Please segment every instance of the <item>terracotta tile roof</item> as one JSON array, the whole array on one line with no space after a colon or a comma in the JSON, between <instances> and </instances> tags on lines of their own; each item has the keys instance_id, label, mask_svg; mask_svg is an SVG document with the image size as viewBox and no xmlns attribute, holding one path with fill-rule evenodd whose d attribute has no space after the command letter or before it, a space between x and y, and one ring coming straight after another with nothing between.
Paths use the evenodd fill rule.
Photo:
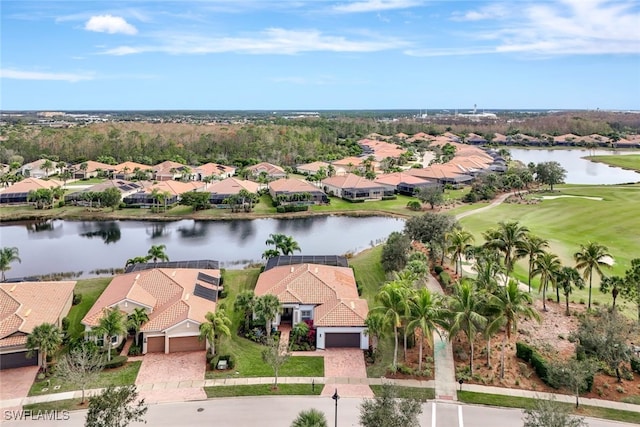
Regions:
<instances>
[{"instance_id":1,"label":"terracotta tile roof","mask_svg":"<svg viewBox=\"0 0 640 427\"><path fill-rule=\"evenodd\" d=\"M324 168L326 172L327 170L330 165L329 163L321 161L318 161L309 163L305 164L299 165L295 168L300 172L305 172L316 173L318 172L320 168Z\"/></svg>"},{"instance_id":2,"label":"terracotta tile roof","mask_svg":"<svg viewBox=\"0 0 640 427\"><path fill-rule=\"evenodd\" d=\"M333 165L348 166L351 164L353 166L358 166L362 164L365 159L360 157L356 157L352 156L353 157L348 157L343 159L337 160L332 162Z\"/></svg>"},{"instance_id":3,"label":"terracotta tile roof","mask_svg":"<svg viewBox=\"0 0 640 427\"><path fill-rule=\"evenodd\" d=\"M172 195L179 195L186 192L193 191L201 189L205 187L205 183L201 182L193 181L186 182L171 180L164 181L159 181L150 185L151 186L145 186L144 192L149 194L153 192L154 189L158 189L158 191L163 192L168 192Z\"/></svg>"},{"instance_id":4,"label":"terracotta tile roof","mask_svg":"<svg viewBox=\"0 0 640 427\"><path fill-rule=\"evenodd\" d=\"M576 141L580 139L580 137L574 134L568 133L570 134L566 134L557 136L554 137L554 141L557 142L571 141L574 140Z\"/></svg>"},{"instance_id":5,"label":"terracotta tile roof","mask_svg":"<svg viewBox=\"0 0 640 427\"><path fill-rule=\"evenodd\" d=\"M358 141L358 145L366 147L373 151L373 155L375 159L379 161L385 158L393 157L394 158L401 157L399 156L407 151L407 150L396 144L390 143L383 141L367 139L362 140Z\"/></svg>"},{"instance_id":6,"label":"terracotta tile roof","mask_svg":"<svg viewBox=\"0 0 640 427\"><path fill-rule=\"evenodd\" d=\"M283 178L270 182L268 185L270 191L279 192L288 192L292 193L303 192L316 192L321 191L320 189L307 181L298 179L288 178Z\"/></svg>"},{"instance_id":7,"label":"terracotta tile roof","mask_svg":"<svg viewBox=\"0 0 640 427\"><path fill-rule=\"evenodd\" d=\"M129 161L127 161L111 167L118 172L123 172L126 167L128 171L128 173L133 173L137 167L141 170L151 170L152 166L147 165Z\"/></svg>"},{"instance_id":8,"label":"terracotta tile roof","mask_svg":"<svg viewBox=\"0 0 640 427\"><path fill-rule=\"evenodd\" d=\"M379 175L376 177L375 182L379 183L384 185L397 186L402 183L409 184L423 184L429 181L428 179L425 179L418 176L408 174L404 172L396 172L394 173Z\"/></svg>"},{"instance_id":9,"label":"terracotta tile roof","mask_svg":"<svg viewBox=\"0 0 640 427\"><path fill-rule=\"evenodd\" d=\"M313 304L317 305L314 318L314 323L320 326L362 326L369 310L366 301L359 298L352 268L340 267L305 263L296 265L275 267L260 274L254 291L256 296L268 294L276 295L282 303L290 303ZM322 323L318 324L319 319Z\"/></svg>"},{"instance_id":10,"label":"terracotta tile roof","mask_svg":"<svg viewBox=\"0 0 640 427\"><path fill-rule=\"evenodd\" d=\"M286 174L283 168L266 162L262 162L255 165L249 166L246 169L256 175L260 174L261 172L265 172L269 175L281 175Z\"/></svg>"},{"instance_id":11,"label":"terracotta tile roof","mask_svg":"<svg viewBox=\"0 0 640 427\"><path fill-rule=\"evenodd\" d=\"M328 185L343 189L350 188L369 188L380 187L383 185L357 175L353 174L345 174L347 175L330 177L322 180L322 185Z\"/></svg>"},{"instance_id":12,"label":"terracotta tile roof","mask_svg":"<svg viewBox=\"0 0 640 427\"><path fill-rule=\"evenodd\" d=\"M117 166L115 165L111 165L95 161L89 160L89 161L75 164L71 167L75 170L81 171L81 165L84 163L87 165L86 172L93 172L97 170L109 171L110 170L115 170Z\"/></svg>"},{"instance_id":13,"label":"terracotta tile roof","mask_svg":"<svg viewBox=\"0 0 640 427\"><path fill-rule=\"evenodd\" d=\"M216 303L207 299L194 295L196 284L205 288L215 290L214 286L198 280L198 274L203 273L213 277L220 277L220 270L198 269L187 269L157 268L124 274L115 277L82 320L82 324L92 327L97 326L105 308L113 307L126 301L152 307L151 312L148 312L149 320L142 328L143 331L162 331L184 320L189 319L197 323L204 323L206 313L215 311Z\"/></svg>"},{"instance_id":14,"label":"terracotta tile roof","mask_svg":"<svg viewBox=\"0 0 640 427\"><path fill-rule=\"evenodd\" d=\"M65 310L70 303L76 281L62 281L60 282L29 282L7 283L0 284L0 316L0 347L10 344L4 339L16 333L30 334L35 326L45 323L57 324L59 319L67 314Z\"/></svg>"},{"instance_id":15,"label":"terracotta tile roof","mask_svg":"<svg viewBox=\"0 0 640 427\"><path fill-rule=\"evenodd\" d=\"M252 181L247 180L243 180L231 177L232 178L227 178L221 181L211 183L207 186L205 191L212 193L223 194L238 194L242 189L246 190L251 193L257 193L261 185Z\"/></svg>"},{"instance_id":16,"label":"terracotta tile roof","mask_svg":"<svg viewBox=\"0 0 640 427\"><path fill-rule=\"evenodd\" d=\"M62 182L52 179L47 180L35 178L27 178L10 186L0 191L6 194L15 193L27 193L30 191L45 188L49 189L63 186Z\"/></svg>"},{"instance_id":17,"label":"terracotta tile roof","mask_svg":"<svg viewBox=\"0 0 640 427\"><path fill-rule=\"evenodd\" d=\"M233 174L236 169L235 167L222 165L215 163L207 163L202 165L201 165L194 168L193 171L199 173L204 176L215 176L227 174Z\"/></svg>"}]
</instances>

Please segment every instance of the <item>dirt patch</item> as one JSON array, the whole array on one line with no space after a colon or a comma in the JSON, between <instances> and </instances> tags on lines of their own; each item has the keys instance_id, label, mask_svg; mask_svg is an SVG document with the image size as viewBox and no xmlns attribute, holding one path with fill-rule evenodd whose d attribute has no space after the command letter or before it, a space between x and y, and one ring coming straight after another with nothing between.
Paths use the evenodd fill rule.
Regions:
<instances>
[{"instance_id":1,"label":"dirt patch","mask_svg":"<svg viewBox=\"0 0 640 427\"><path fill-rule=\"evenodd\" d=\"M418 371L419 365L419 352L418 341L419 337L416 335L415 345L407 349L406 360L404 358L402 337L400 337L398 352L398 360L399 370L394 373L387 371L384 378L401 379L411 379L425 381L434 379L434 370L433 349L427 345L426 340L423 346L423 355L422 372Z\"/></svg>"},{"instance_id":2,"label":"dirt patch","mask_svg":"<svg viewBox=\"0 0 640 427\"><path fill-rule=\"evenodd\" d=\"M547 312L542 312L542 302L536 299L535 306L541 316L541 324L531 320L522 320L518 325L518 334L505 343L505 374L503 379L500 378L500 356L504 334L500 333L491 339L491 368L487 364L487 341L478 338L474 347L474 378L467 381L476 384L537 391L570 394L565 390L556 390L545 384L539 379L530 365L516 357L516 341L526 342L534 347L548 360L563 360L575 355L575 344L569 341L569 336L578 326L577 314L585 311L585 305L570 304L571 316L565 316L565 303L547 302ZM618 383L616 377L600 372L595 376L592 391L581 396L592 398L620 401L631 396L640 396L640 374L634 374L633 379ZM467 341L461 335L453 340L453 350L457 371L469 366L469 349Z\"/></svg>"}]
</instances>

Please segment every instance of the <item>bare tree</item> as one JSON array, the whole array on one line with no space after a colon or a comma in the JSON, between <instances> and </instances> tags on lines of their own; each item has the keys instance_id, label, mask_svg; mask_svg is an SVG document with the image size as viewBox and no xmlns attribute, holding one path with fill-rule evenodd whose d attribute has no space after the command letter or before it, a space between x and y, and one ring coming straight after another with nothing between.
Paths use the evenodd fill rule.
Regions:
<instances>
[{"instance_id":1,"label":"bare tree","mask_svg":"<svg viewBox=\"0 0 640 427\"><path fill-rule=\"evenodd\" d=\"M285 348L283 351L280 350L279 341L272 338L268 340L267 348L263 350L262 355L263 361L267 364L273 369L275 378L273 389L277 389L278 385L278 376L280 368L284 365L291 355Z\"/></svg>"},{"instance_id":2,"label":"bare tree","mask_svg":"<svg viewBox=\"0 0 640 427\"><path fill-rule=\"evenodd\" d=\"M73 349L58 361L56 368L56 376L61 379L70 383L78 387L82 390L82 396L81 403L85 404L85 391L88 386L96 381L104 365L104 358L97 349L92 349L86 345L82 345Z\"/></svg>"}]
</instances>

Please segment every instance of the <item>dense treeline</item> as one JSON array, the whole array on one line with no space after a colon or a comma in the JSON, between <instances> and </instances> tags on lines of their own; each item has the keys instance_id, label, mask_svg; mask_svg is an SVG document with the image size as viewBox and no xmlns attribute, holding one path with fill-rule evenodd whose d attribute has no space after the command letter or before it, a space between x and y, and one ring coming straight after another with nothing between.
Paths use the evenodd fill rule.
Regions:
<instances>
[{"instance_id":1,"label":"dense treeline","mask_svg":"<svg viewBox=\"0 0 640 427\"><path fill-rule=\"evenodd\" d=\"M587 112L583 113L566 113L524 118L520 120L501 120L485 123L457 121L433 123L410 120L382 121L373 117L328 119L324 118L309 118L293 120L281 119L244 124L214 124L115 122L68 128L49 128L19 124L7 125L0 128L3 139L0 143L0 162L9 163L19 156L25 162L47 157L76 163L110 155L119 162L130 160L146 164L155 164L168 159L190 164L213 162L242 165L252 161L266 161L287 166L318 160L332 160L362 153L356 142L370 133L393 135L401 132L410 135L420 132L436 135L448 131L463 135L473 132L489 136L496 132L511 134L520 132L535 136L545 133L556 135L570 133L585 135L596 133L603 135L624 132L637 132L640 127L640 114Z\"/></svg>"}]
</instances>

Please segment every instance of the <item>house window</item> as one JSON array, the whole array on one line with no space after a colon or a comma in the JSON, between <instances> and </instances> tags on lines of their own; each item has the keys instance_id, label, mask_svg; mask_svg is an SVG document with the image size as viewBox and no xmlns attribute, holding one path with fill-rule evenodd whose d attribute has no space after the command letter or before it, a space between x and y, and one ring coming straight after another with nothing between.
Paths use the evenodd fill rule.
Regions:
<instances>
[{"instance_id":1,"label":"house window","mask_svg":"<svg viewBox=\"0 0 640 427\"><path fill-rule=\"evenodd\" d=\"M99 347L103 347L104 345L104 337L100 336L101 337L97 337L96 342L97 346Z\"/></svg>"},{"instance_id":2,"label":"house window","mask_svg":"<svg viewBox=\"0 0 640 427\"><path fill-rule=\"evenodd\" d=\"M111 339L111 344L114 345L118 343L119 338L116 334L116 336L112 336Z\"/></svg>"},{"instance_id":3,"label":"house window","mask_svg":"<svg viewBox=\"0 0 640 427\"><path fill-rule=\"evenodd\" d=\"M301 316L302 320L308 320L312 318L312 311L310 310L302 310L301 312Z\"/></svg>"}]
</instances>

